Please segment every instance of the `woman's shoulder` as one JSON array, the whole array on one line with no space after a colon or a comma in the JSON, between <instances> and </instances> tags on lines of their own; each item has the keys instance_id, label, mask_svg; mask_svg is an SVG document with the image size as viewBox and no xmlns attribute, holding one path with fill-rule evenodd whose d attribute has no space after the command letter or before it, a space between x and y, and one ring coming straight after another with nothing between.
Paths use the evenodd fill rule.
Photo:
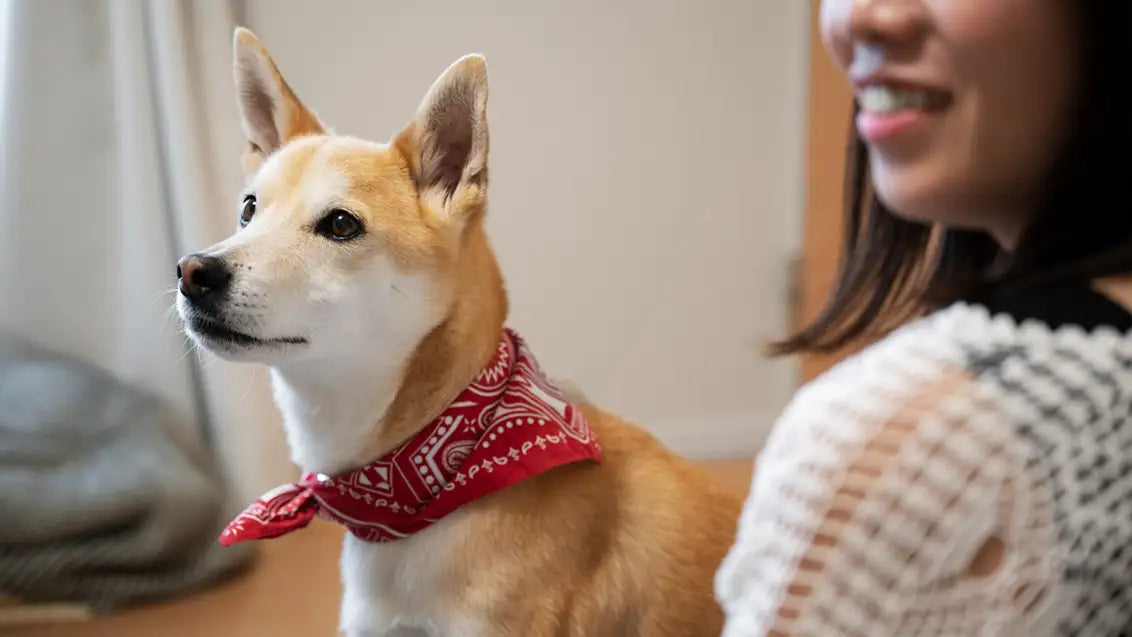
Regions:
<instances>
[{"instance_id":1,"label":"woman's shoulder","mask_svg":"<svg viewBox=\"0 0 1132 637\"><path fill-rule=\"evenodd\" d=\"M840 434L868 438L879 424L947 410L955 417L969 416L972 421L997 421L996 428L1004 424L1034 423L1053 419L1072 420L1078 426L1109 406L1132 396L1132 313L1087 286L1050 288L980 301L961 301L899 328L872 346L854 354L800 390L782 417L783 422L800 421L784 429L825 429L823 422L837 421Z\"/></svg>"},{"instance_id":2,"label":"woman's shoulder","mask_svg":"<svg viewBox=\"0 0 1132 637\"><path fill-rule=\"evenodd\" d=\"M1046 377L1095 372L1126 374L1132 384L1132 312L1086 284L1068 284L996 295L988 298L960 301L902 327L834 368L822 381L833 379L839 386L856 377L866 382L889 376L891 383L922 381L934 374L963 374L973 379L1000 377L1020 371L1019 364Z\"/></svg>"}]
</instances>

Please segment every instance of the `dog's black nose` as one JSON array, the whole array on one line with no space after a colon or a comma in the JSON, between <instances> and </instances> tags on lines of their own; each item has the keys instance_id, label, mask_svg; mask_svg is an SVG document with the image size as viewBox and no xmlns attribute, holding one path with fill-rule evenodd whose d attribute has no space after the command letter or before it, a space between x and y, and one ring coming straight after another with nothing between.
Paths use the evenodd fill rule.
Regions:
<instances>
[{"instance_id":1,"label":"dog's black nose","mask_svg":"<svg viewBox=\"0 0 1132 637\"><path fill-rule=\"evenodd\" d=\"M213 256L193 254L184 257L177 263L177 272L180 293L190 299L197 301L220 296L227 290L231 277L231 273L222 260Z\"/></svg>"}]
</instances>

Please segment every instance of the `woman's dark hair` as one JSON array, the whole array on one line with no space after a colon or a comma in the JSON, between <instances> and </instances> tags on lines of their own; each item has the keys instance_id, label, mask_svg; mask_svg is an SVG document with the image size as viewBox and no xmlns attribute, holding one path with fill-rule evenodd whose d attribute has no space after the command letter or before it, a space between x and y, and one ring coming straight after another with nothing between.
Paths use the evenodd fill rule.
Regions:
<instances>
[{"instance_id":1,"label":"woman's dark hair","mask_svg":"<svg viewBox=\"0 0 1132 637\"><path fill-rule=\"evenodd\" d=\"M1080 15L1082 55L1081 95L1074 114L1074 126L1054 165L1038 210L1013 251L1005 251L988 235L982 232L935 227L901 219L886 208L871 190L865 143L851 129L846 170L846 210L841 258L833 292L814 322L783 341L772 344L772 353L831 352L879 335L902 321L960 300L978 301L1006 288L1050 285L1111 275L1132 273L1132 102L1129 71L1132 66L1132 0L1060 0L1074 4Z\"/></svg>"}]
</instances>

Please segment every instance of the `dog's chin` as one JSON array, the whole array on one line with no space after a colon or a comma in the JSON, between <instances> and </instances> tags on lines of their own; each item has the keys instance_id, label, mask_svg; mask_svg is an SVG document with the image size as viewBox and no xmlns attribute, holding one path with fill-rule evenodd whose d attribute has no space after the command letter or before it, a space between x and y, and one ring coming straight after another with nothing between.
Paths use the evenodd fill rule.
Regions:
<instances>
[{"instance_id":1,"label":"dog's chin","mask_svg":"<svg viewBox=\"0 0 1132 637\"><path fill-rule=\"evenodd\" d=\"M211 318L198 315L190 315L184 319L186 332L199 347L223 359L242 362L268 362L285 356L295 349L308 345L306 338L297 337L265 338L229 327L226 323Z\"/></svg>"}]
</instances>

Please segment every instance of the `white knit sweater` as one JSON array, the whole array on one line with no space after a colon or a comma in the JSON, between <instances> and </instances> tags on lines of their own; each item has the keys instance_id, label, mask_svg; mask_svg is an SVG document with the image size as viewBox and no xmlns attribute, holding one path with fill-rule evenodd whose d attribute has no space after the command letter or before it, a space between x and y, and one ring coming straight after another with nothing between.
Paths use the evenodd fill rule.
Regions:
<instances>
[{"instance_id":1,"label":"white knit sweater","mask_svg":"<svg viewBox=\"0 0 1132 637\"><path fill-rule=\"evenodd\" d=\"M1020 313L993 313L981 305L957 304L899 330L804 388L781 418L759 459L734 546L717 574L716 588L727 617L725 637L784 635L813 637L935 635L1067 635L1101 637L1132 633L1132 330L1132 315L1084 288L1046 300L1071 305L1054 313L1080 312L1084 320L1065 322Z\"/></svg>"}]
</instances>

